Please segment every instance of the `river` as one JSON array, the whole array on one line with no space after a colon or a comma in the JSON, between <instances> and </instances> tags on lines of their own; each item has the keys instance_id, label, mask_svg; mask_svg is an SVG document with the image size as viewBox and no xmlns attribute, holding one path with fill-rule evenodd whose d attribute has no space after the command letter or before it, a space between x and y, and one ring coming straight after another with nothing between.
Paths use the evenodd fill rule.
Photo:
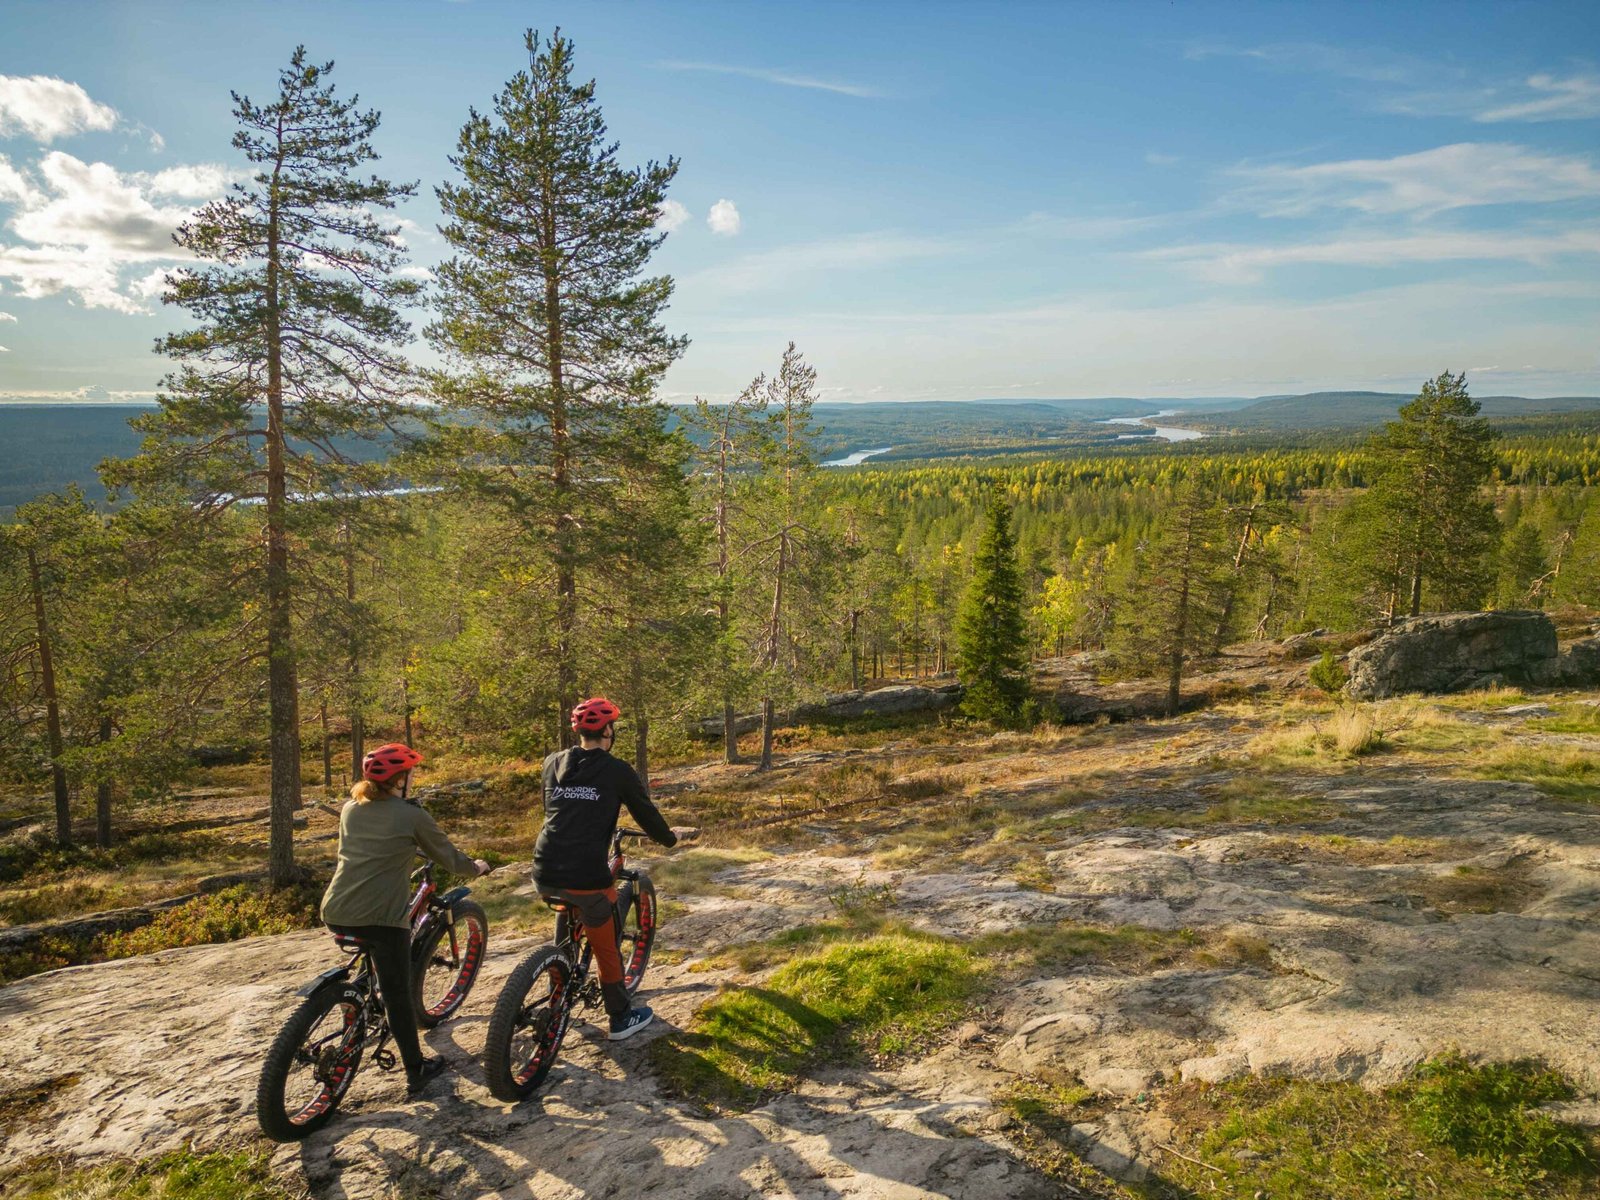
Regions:
<instances>
[{"instance_id":1,"label":"river","mask_svg":"<svg viewBox=\"0 0 1600 1200\"><path fill-rule=\"evenodd\" d=\"M894 447L884 447L882 448L859 451L837 459L824 462L819 465L825 467L848 467L859 465L870 457L887 453Z\"/></svg>"},{"instance_id":2,"label":"river","mask_svg":"<svg viewBox=\"0 0 1600 1200\"><path fill-rule=\"evenodd\" d=\"M1172 442L1195 440L1205 437L1203 432L1193 430L1155 425L1147 425L1147 421L1166 416L1176 415L1179 410L1163 410L1148 417L1127 417L1106 419L1101 423L1137 426L1151 430L1156 438ZM1144 438L1145 434L1120 434L1118 439Z\"/></svg>"}]
</instances>

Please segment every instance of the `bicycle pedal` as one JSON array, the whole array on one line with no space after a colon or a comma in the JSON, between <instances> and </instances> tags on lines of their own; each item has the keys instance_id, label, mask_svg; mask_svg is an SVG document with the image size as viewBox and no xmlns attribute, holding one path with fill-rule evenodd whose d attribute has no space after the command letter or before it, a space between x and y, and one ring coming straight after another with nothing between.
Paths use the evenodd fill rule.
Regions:
<instances>
[{"instance_id":1,"label":"bicycle pedal","mask_svg":"<svg viewBox=\"0 0 1600 1200\"><path fill-rule=\"evenodd\" d=\"M398 1065L398 1058L391 1050L381 1049L374 1053L373 1060L380 1071L389 1072L394 1070Z\"/></svg>"}]
</instances>

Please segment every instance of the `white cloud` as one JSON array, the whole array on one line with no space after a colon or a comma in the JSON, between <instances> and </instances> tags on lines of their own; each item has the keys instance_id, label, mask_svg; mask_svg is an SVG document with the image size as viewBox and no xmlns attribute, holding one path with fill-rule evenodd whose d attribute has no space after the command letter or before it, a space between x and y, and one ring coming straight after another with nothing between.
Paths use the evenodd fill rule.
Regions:
<instances>
[{"instance_id":1,"label":"white cloud","mask_svg":"<svg viewBox=\"0 0 1600 1200\"><path fill-rule=\"evenodd\" d=\"M1547 74L1536 74L1526 79L1526 89L1534 95L1525 99L1478 113L1474 118L1481 122L1530 121L1600 117L1600 75L1577 75L1563 79Z\"/></svg>"},{"instance_id":2,"label":"white cloud","mask_svg":"<svg viewBox=\"0 0 1600 1200\"><path fill-rule=\"evenodd\" d=\"M1584 156L1542 153L1519 145L1491 143L1459 143L1392 158L1347 160L1302 166L1241 167L1232 172L1247 185L1236 198L1266 216L1297 216L1327 207L1354 209L1371 214L1432 213L1462 207L1509 203L1541 203L1600 196L1600 171Z\"/></svg>"},{"instance_id":3,"label":"white cloud","mask_svg":"<svg viewBox=\"0 0 1600 1200\"><path fill-rule=\"evenodd\" d=\"M725 236L736 236L742 229L742 218L733 202L724 198L717 201L710 209L707 219L707 225L714 234Z\"/></svg>"},{"instance_id":4,"label":"white cloud","mask_svg":"<svg viewBox=\"0 0 1600 1200\"><path fill-rule=\"evenodd\" d=\"M1421 262L1472 261L1520 261L1542 266L1558 258L1600 254L1600 226L1586 226L1553 233L1449 232L1393 236L1352 237L1316 242L1271 246L1232 243L1212 243L1177 246L1142 252L1139 257L1179 264L1201 277L1215 282L1246 283L1258 281L1269 268L1308 264L1377 267L1392 267Z\"/></svg>"},{"instance_id":5,"label":"white cloud","mask_svg":"<svg viewBox=\"0 0 1600 1200\"><path fill-rule=\"evenodd\" d=\"M34 189L24 174L12 165L5 156L0 155L0 202L15 203L28 203L35 194Z\"/></svg>"},{"instance_id":6,"label":"white cloud","mask_svg":"<svg viewBox=\"0 0 1600 1200\"><path fill-rule=\"evenodd\" d=\"M656 227L668 233L673 232L685 225L691 218L689 210L681 203L672 199L667 199L659 206Z\"/></svg>"},{"instance_id":7,"label":"white cloud","mask_svg":"<svg viewBox=\"0 0 1600 1200\"><path fill-rule=\"evenodd\" d=\"M0 137L29 136L42 143L90 130L111 130L117 125L118 115L114 109L94 101L78 84L46 76L0 76Z\"/></svg>"},{"instance_id":8,"label":"white cloud","mask_svg":"<svg viewBox=\"0 0 1600 1200\"><path fill-rule=\"evenodd\" d=\"M394 273L403 278L415 279L426 282L434 281L435 276L432 270L424 266L416 265L409 265L398 270Z\"/></svg>"},{"instance_id":9,"label":"white cloud","mask_svg":"<svg viewBox=\"0 0 1600 1200\"><path fill-rule=\"evenodd\" d=\"M701 72L740 76L789 87L817 90L860 98L878 98L884 94L876 88L842 81L830 80L783 70L697 62L668 61L656 64L659 68L676 71Z\"/></svg>"},{"instance_id":10,"label":"white cloud","mask_svg":"<svg viewBox=\"0 0 1600 1200\"><path fill-rule=\"evenodd\" d=\"M153 195L195 199L210 199L222 194L230 183L247 179L250 172L231 169L219 164L195 164L172 167L153 174L136 177L147 192Z\"/></svg>"},{"instance_id":11,"label":"white cloud","mask_svg":"<svg viewBox=\"0 0 1600 1200\"><path fill-rule=\"evenodd\" d=\"M0 346L0 353L8 353L10 352L9 348L4 346Z\"/></svg>"},{"instance_id":12,"label":"white cloud","mask_svg":"<svg viewBox=\"0 0 1600 1200\"><path fill-rule=\"evenodd\" d=\"M185 256L172 242L173 230L193 212L193 201L205 198L201 186L225 187L227 172L210 166L175 168L153 175L123 175L106 163L87 163L59 151L51 151L36 164L32 178L15 171L23 186L5 192L16 208L7 225L19 242L0 242L0 278L12 279L20 295L34 299L68 292L86 306L137 314L160 293L162 269L151 270L149 264L178 261ZM184 192L191 203L158 204L158 198ZM130 283L127 273L142 266L145 272Z\"/></svg>"},{"instance_id":13,"label":"white cloud","mask_svg":"<svg viewBox=\"0 0 1600 1200\"><path fill-rule=\"evenodd\" d=\"M15 323L17 322L17 317L9 312L0 311L0 323L6 322Z\"/></svg>"}]
</instances>

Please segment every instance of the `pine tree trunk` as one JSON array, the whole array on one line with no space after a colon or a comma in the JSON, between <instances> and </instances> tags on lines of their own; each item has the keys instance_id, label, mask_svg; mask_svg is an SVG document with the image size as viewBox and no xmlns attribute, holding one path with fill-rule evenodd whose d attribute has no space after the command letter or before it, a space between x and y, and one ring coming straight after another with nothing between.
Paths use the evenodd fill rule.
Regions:
<instances>
[{"instance_id":1,"label":"pine tree trunk","mask_svg":"<svg viewBox=\"0 0 1600 1200\"><path fill-rule=\"evenodd\" d=\"M1185 642L1187 635L1190 580L1188 567L1186 564L1179 595L1169 670L1167 716L1175 716L1179 713L1181 685L1185 653Z\"/></svg>"},{"instance_id":2,"label":"pine tree trunk","mask_svg":"<svg viewBox=\"0 0 1600 1200\"><path fill-rule=\"evenodd\" d=\"M723 733L725 760L729 765L740 762L736 716L731 698L725 696L723 702Z\"/></svg>"},{"instance_id":3,"label":"pine tree trunk","mask_svg":"<svg viewBox=\"0 0 1600 1200\"><path fill-rule=\"evenodd\" d=\"M267 631L271 790L269 826L269 884L274 887L286 887L295 880L292 815L300 805L300 754L296 668L293 638L287 524L287 478L279 285L280 231L278 211L279 187L275 170L272 186L267 238L266 275L267 405Z\"/></svg>"},{"instance_id":4,"label":"pine tree trunk","mask_svg":"<svg viewBox=\"0 0 1600 1200\"><path fill-rule=\"evenodd\" d=\"M47 746L50 757L55 808L57 845L63 849L72 846L70 795L65 770L61 762L63 747L59 706L54 669L53 648L45 609L41 574L35 549L29 547L27 554L31 592L35 618L42 691L45 699Z\"/></svg>"},{"instance_id":5,"label":"pine tree trunk","mask_svg":"<svg viewBox=\"0 0 1600 1200\"><path fill-rule=\"evenodd\" d=\"M761 711L761 749L758 770L770 770L772 766L773 734L775 715L774 701L771 696L763 697Z\"/></svg>"},{"instance_id":6,"label":"pine tree trunk","mask_svg":"<svg viewBox=\"0 0 1600 1200\"><path fill-rule=\"evenodd\" d=\"M323 785L325 789L332 789L332 751L326 700L320 703L319 716L323 770Z\"/></svg>"},{"instance_id":7,"label":"pine tree trunk","mask_svg":"<svg viewBox=\"0 0 1600 1200\"><path fill-rule=\"evenodd\" d=\"M354 564L353 535L347 518L343 525L345 578L347 618L350 623L347 644L346 684L351 702L349 719L351 734L350 751L352 784L362 777L362 766L365 753L364 718L362 710L363 694L360 677L361 667L358 636L355 629L355 614L356 586Z\"/></svg>"},{"instance_id":8,"label":"pine tree trunk","mask_svg":"<svg viewBox=\"0 0 1600 1200\"><path fill-rule=\"evenodd\" d=\"M860 690L861 685L860 674L859 629L860 610L852 610L850 617L850 644L851 686L852 690Z\"/></svg>"},{"instance_id":9,"label":"pine tree trunk","mask_svg":"<svg viewBox=\"0 0 1600 1200\"><path fill-rule=\"evenodd\" d=\"M564 378L564 323L558 277L547 269L545 280L543 323L548 355L551 396L551 459L556 528L556 550L557 700L563 711L570 712L578 703L576 648L577 601L576 592L576 532L573 526L570 448ZM556 226L556 199L551 181L547 179L541 233L541 250L558 258L561 253ZM574 735L567 723L558 726L562 748L573 744Z\"/></svg>"},{"instance_id":10,"label":"pine tree trunk","mask_svg":"<svg viewBox=\"0 0 1600 1200\"><path fill-rule=\"evenodd\" d=\"M649 762L648 747L649 719L642 711L638 717L634 761L636 773L647 789L649 785Z\"/></svg>"},{"instance_id":11,"label":"pine tree trunk","mask_svg":"<svg viewBox=\"0 0 1600 1200\"><path fill-rule=\"evenodd\" d=\"M112 826L112 785L109 779L103 779L97 784L96 795L96 843L99 848L106 849L111 847L113 841ZM109 743L113 734L113 723L110 715L102 715L99 728L99 740L102 745Z\"/></svg>"}]
</instances>

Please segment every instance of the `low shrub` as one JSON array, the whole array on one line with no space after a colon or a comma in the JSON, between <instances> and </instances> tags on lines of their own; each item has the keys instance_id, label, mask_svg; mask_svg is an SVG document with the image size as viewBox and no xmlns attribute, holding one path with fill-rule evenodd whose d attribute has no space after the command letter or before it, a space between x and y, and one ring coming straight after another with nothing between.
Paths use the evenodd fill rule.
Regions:
<instances>
[{"instance_id":1,"label":"low shrub","mask_svg":"<svg viewBox=\"0 0 1600 1200\"><path fill-rule=\"evenodd\" d=\"M286 889L262 892L241 884L162 912L151 924L130 931L106 935L100 940L99 949L104 958L123 958L179 947L229 942L250 936L280 934L310 927L316 923L315 896L306 889Z\"/></svg>"}]
</instances>

